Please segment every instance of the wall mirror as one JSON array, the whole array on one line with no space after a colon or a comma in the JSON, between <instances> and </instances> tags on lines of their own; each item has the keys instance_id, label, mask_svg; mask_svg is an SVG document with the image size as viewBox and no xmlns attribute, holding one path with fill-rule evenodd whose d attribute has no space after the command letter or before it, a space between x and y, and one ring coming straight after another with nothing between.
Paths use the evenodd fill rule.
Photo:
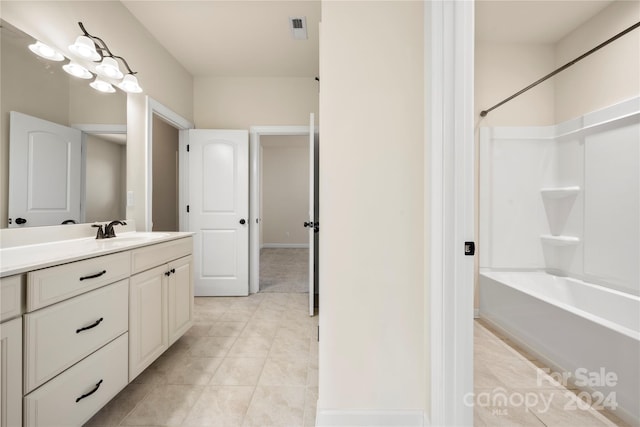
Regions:
<instances>
[{"instance_id":1,"label":"wall mirror","mask_svg":"<svg viewBox=\"0 0 640 427\"><path fill-rule=\"evenodd\" d=\"M74 223L104 221L124 218L126 214L126 94L118 90L114 93L100 93L91 88L88 81L69 76L61 67L65 62L52 62L33 54L27 47L36 40L8 22L0 19L1 111L2 178L3 186L0 214L0 228L57 225L63 222ZM11 126L11 111L38 121L76 130L80 136L80 154L76 156L57 155L53 150L48 154L42 155L40 160L30 160L25 164L13 158L12 144L25 143L31 152L36 142L30 137L21 142L15 140ZM48 199L67 191L67 187L79 188L78 201L67 202L79 213L71 215L46 215L47 211L56 211L64 207L43 208L37 198ZM52 179L42 172L46 168L51 169L57 178ZM66 167L80 172L68 175L63 172ZM28 216L36 212L28 218L21 214L26 208Z\"/></svg>"}]
</instances>

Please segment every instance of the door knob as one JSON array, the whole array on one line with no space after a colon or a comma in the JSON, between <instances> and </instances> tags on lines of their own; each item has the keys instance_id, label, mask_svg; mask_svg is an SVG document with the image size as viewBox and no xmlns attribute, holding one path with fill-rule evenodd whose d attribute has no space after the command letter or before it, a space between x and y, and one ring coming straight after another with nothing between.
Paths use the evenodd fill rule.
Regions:
<instances>
[{"instance_id":1,"label":"door knob","mask_svg":"<svg viewBox=\"0 0 640 427\"><path fill-rule=\"evenodd\" d=\"M246 222L246 220L244 219L240 219L239 223L242 225L244 225Z\"/></svg>"},{"instance_id":2,"label":"door knob","mask_svg":"<svg viewBox=\"0 0 640 427\"><path fill-rule=\"evenodd\" d=\"M16 218L15 222L17 223L15 224L20 224L18 225L24 224L28 221L27 220L23 218Z\"/></svg>"}]
</instances>

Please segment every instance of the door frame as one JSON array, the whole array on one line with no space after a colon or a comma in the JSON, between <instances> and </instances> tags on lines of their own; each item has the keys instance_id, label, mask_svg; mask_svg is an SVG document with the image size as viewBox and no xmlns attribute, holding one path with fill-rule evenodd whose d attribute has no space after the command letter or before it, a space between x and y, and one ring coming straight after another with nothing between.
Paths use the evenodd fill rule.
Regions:
<instances>
[{"instance_id":1,"label":"door frame","mask_svg":"<svg viewBox=\"0 0 640 427\"><path fill-rule=\"evenodd\" d=\"M261 167L260 160L261 136L301 136L308 135L310 131L310 126L251 126L249 132L250 140L249 153L250 163L249 200L250 217L249 240L249 294L257 293L259 289L260 245L260 224L261 212L260 208Z\"/></svg>"},{"instance_id":2,"label":"door frame","mask_svg":"<svg viewBox=\"0 0 640 427\"><path fill-rule=\"evenodd\" d=\"M152 207L153 185L153 171L152 167L153 161L152 153L153 141L153 116L155 115L172 126L178 129L179 133L179 206L185 206L188 202L186 195L188 194L188 160L186 155L186 142L182 131L194 128L194 124L180 115L149 96L146 96L145 151L145 231L152 231ZM186 209L179 209L179 222L180 232L188 229Z\"/></svg>"},{"instance_id":3,"label":"door frame","mask_svg":"<svg viewBox=\"0 0 640 427\"><path fill-rule=\"evenodd\" d=\"M425 308L428 313L425 329L428 335L429 373L426 382L428 393L429 425L473 425L473 407L464 404L464 397L473 392L473 325L474 257L464 256L464 241L474 241L474 121L473 86L474 78L474 3L462 0L449 1L425 1L425 100L426 143L425 158L425 198L428 204L425 220L425 244L428 249L425 258L427 287Z\"/></svg>"}]
</instances>

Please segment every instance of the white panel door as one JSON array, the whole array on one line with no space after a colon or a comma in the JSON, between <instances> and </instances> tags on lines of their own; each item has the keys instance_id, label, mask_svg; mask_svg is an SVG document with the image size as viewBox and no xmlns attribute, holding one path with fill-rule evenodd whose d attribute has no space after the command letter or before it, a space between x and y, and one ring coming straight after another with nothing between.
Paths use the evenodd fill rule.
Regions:
<instances>
[{"instance_id":1,"label":"white panel door","mask_svg":"<svg viewBox=\"0 0 640 427\"><path fill-rule=\"evenodd\" d=\"M9 227L38 226L60 224L67 220L80 221L81 156L81 131L20 113L10 112L10 140L9 203L8 207Z\"/></svg>"},{"instance_id":2,"label":"white panel door","mask_svg":"<svg viewBox=\"0 0 640 427\"><path fill-rule=\"evenodd\" d=\"M249 234L248 177L248 132L243 130L210 130L198 129L188 131L189 157L189 230L194 232L194 279L196 296L245 296L249 294L248 277L248 238Z\"/></svg>"}]
</instances>

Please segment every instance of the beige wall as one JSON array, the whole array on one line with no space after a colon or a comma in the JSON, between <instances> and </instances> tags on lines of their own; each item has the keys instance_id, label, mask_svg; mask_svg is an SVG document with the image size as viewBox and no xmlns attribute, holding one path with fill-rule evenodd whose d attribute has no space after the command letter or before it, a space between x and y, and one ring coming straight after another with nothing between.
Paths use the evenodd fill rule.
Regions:
<instances>
[{"instance_id":1,"label":"beige wall","mask_svg":"<svg viewBox=\"0 0 640 427\"><path fill-rule=\"evenodd\" d=\"M152 166L153 178L152 213L153 231L179 231L178 206L178 130L160 119L154 115L153 120L153 147L152 152L153 162Z\"/></svg>"},{"instance_id":2,"label":"beige wall","mask_svg":"<svg viewBox=\"0 0 640 427\"><path fill-rule=\"evenodd\" d=\"M489 113L485 118L479 118L480 111L487 109L547 74L555 69L554 47L550 44L533 44L502 42L490 42L476 41L475 50L475 116L477 120L477 126L525 126L550 125L554 123L554 81L551 79Z\"/></svg>"},{"instance_id":3,"label":"beige wall","mask_svg":"<svg viewBox=\"0 0 640 427\"><path fill-rule=\"evenodd\" d=\"M555 121L559 123L608 106L640 94L640 29L636 29L556 76ZM597 15L575 30L556 45L555 54L556 65L560 66L570 61L640 20L640 2L619 0L613 3Z\"/></svg>"},{"instance_id":4,"label":"beige wall","mask_svg":"<svg viewBox=\"0 0 640 427\"><path fill-rule=\"evenodd\" d=\"M302 136L262 136L260 140L263 147L262 164L262 196L263 204L261 209L263 237L262 245L295 245L308 244L308 229L304 228L303 223L309 219L309 144L308 137Z\"/></svg>"},{"instance_id":5,"label":"beige wall","mask_svg":"<svg viewBox=\"0 0 640 427\"><path fill-rule=\"evenodd\" d=\"M105 140L97 136L87 134L86 145L86 222L107 221L125 218L125 188L124 184L126 167L126 146Z\"/></svg>"},{"instance_id":6,"label":"beige wall","mask_svg":"<svg viewBox=\"0 0 640 427\"><path fill-rule=\"evenodd\" d=\"M193 78L139 23L119 1L10 1L2 0L3 18L40 40L64 51L80 33L77 22L82 21L89 32L103 38L115 53L126 58L133 70L137 72L144 93L127 96L127 127L128 134L127 157L127 188L134 193L134 205L127 208L127 218L134 218L138 229L146 229L146 214L145 201L147 195L145 161L146 96L150 96L188 120L193 120Z\"/></svg>"},{"instance_id":7,"label":"beige wall","mask_svg":"<svg viewBox=\"0 0 640 427\"><path fill-rule=\"evenodd\" d=\"M262 125L308 125L310 112L316 113L316 121L318 116L318 83L313 78L281 77L197 77L194 82L194 111L196 128L227 129L247 129L251 126Z\"/></svg>"},{"instance_id":8,"label":"beige wall","mask_svg":"<svg viewBox=\"0 0 640 427\"><path fill-rule=\"evenodd\" d=\"M423 4L419 2L346 2L324 1L322 5L321 52L320 132L322 139L320 158L321 239L320 250L320 275L321 285L319 361L320 366L318 410L350 411L425 410L426 390L425 300L424 241L424 73Z\"/></svg>"},{"instance_id":9,"label":"beige wall","mask_svg":"<svg viewBox=\"0 0 640 427\"><path fill-rule=\"evenodd\" d=\"M536 44L477 41L475 55L475 99L477 126L530 126L549 125L568 120L632 97L640 93L640 62L637 55L640 50L640 33L637 29L520 96L493 111L484 119L479 118L479 112L493 105L589 50L640 20L640 2L621 0L615 2L555 44Z\"/></svg>"}]
</instances>

